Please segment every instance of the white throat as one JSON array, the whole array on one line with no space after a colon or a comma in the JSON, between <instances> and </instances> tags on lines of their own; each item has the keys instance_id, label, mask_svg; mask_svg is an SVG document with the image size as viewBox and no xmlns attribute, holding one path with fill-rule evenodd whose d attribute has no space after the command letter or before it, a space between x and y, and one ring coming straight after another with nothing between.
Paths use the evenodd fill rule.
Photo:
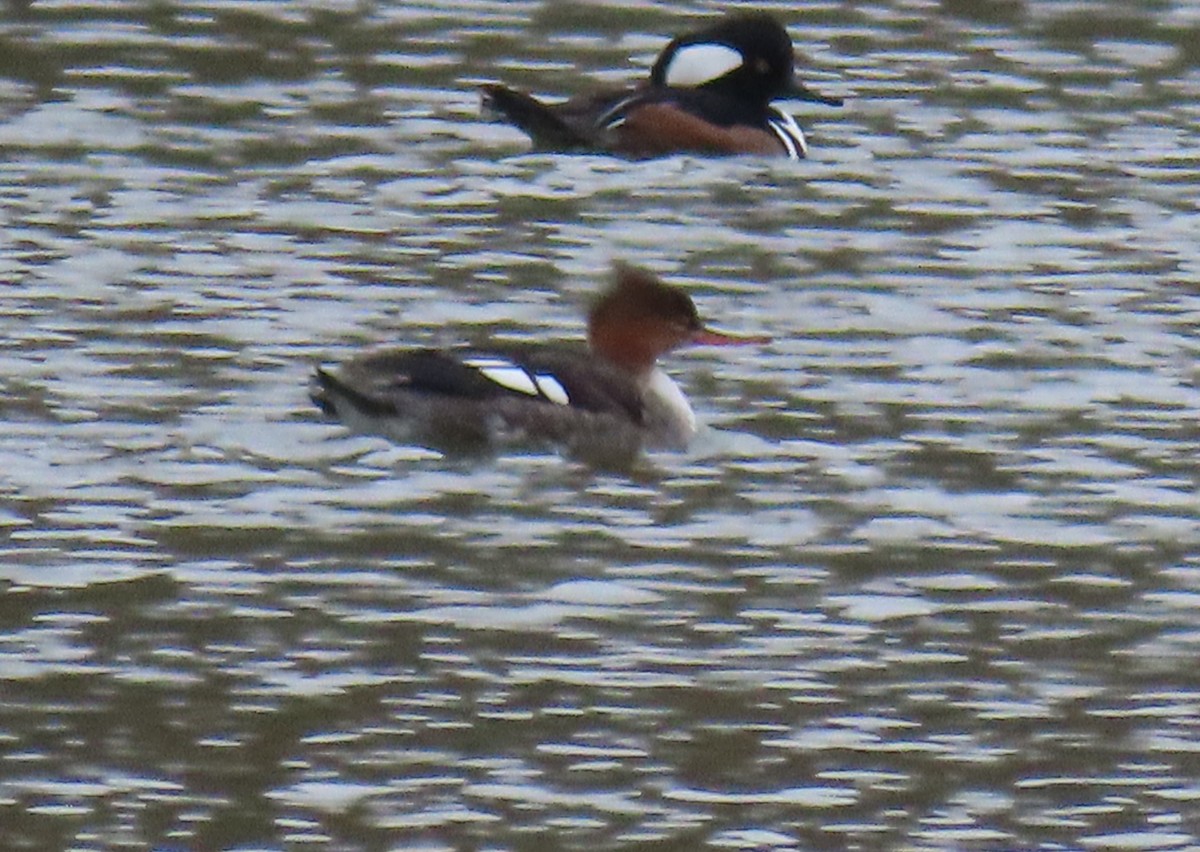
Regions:
<instances>
[{"instance_id":1,"label":"white throat","mask_svg":"<svg viewBox=\"0 0 1200 852\"><path fill-rule=\"evenodd\" d=\"M740 67L745 60L739 51L725 45L709 43L686 45L676 51L668 63L665 76L666 85L674 87L696 87L711 82Z\"/></svg>"},{"instance_id":2,"label":"white throat","mask_svg":"<svg viewBox=\"0 0 1200 852\"><path fill-rule=\"evenodd\" d=\"M646 378L643 398L645 406L646 425L653 436L652 442L659 447L670 449L685 449L697 431L696 417L683 392L671 377L656 366Z\"/></svg>"}]
</instances>

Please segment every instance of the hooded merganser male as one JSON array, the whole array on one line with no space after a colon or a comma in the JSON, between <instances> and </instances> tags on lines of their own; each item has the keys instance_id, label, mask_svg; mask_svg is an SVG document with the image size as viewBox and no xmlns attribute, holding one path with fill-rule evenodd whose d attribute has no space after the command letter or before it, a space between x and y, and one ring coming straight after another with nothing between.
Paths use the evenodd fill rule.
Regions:
<instances>
[{"instance_id":1,"label":"hooded merganser male","mask_svg":"<svg viewBox=\"0 0 1200 852\"><path fill-rule=\"evenodd\" d=\"M648 82L637 87L578 96L562 104L546 104L529 95L498 84L482 86L484 111L496 113L529 135L537 147L550 150L605 151L637 157L658 156L675 153L783 155L797 160L807 156L806 138L792 116L771 105L772 100L790 98L841 106L842 100L817 94L795 79L793 45L784 27L769 14L734 12L705 28L675 37L657 57Z\"/></svg>"},{"instance_id":2,"label":"hooded merganser male","mask_svg":"<svg viewBox=\"0 0 1200 852\"><path fill-rule=\"evenodd\" d=\"M600 464L628 464L642 448L684 450L697 430L695 415L678 385L655 364L659 356L686 344L734 345L765 342L768 338L735 336L707 329L699 319L693 300L680 288L668 285L646 271L618 263L613 284L596 301L588 316L588 349L520 345L483 350L473 348L380 350L351 360L334 373L317 368L312 397L317 406L359 430L451 453L488 453L507 447L555 447L574 457Z\"/></svg>"}]
</instances>

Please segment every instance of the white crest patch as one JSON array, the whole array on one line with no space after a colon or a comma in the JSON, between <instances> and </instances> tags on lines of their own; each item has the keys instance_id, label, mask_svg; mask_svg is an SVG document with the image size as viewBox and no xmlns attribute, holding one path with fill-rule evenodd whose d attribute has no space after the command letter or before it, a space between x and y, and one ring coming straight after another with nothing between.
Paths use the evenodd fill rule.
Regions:
<instances>
[{"instance_id":1,"label":"white crest patch","mask_svg":"<svg viewBox=\"0 0 1200 852\"><path fill-rule=\"evenodd\" d=\"M802 130L792 116L776 108L772 108L768 123L771 129L780 140L787 151L790 159L797 160L805 158L808 152L805 136Z\"/></svg>"},{"instance_id":2,"label":"white crest patch","mask_svg":"<svg viewBox=\"0 0 1200 852\"><path fill-rule=\"evenodd\" d=\"M694 87L708 83L740 67L744 61L743 55L735 49L722 44L704 43L684 46L675 52L667 66L665 77L666 85L676 87Z\"/></svg>"},{"instance_id":3,"label":"white crest patch","mask_svg":"<svg viewBox=\"0 0 1200 852\"><path fill-rule=\"evenodd\" d=\"M569 396L565 389L559 381L551 375L543 374L536 374L534 379L538 388L545 397L552 402L561 405L568 405L570 401Z\"/></svg>"},{"instance_id":4,"label":"white crest patch","mask_svg":"<svg viewBox=\"0 0 1200 852\"><path fill-rule=\"evenodd\" d=\"M534 380L526 370L511 362L498 358L481 357L464 361L465 364L478 370L487 378L504 388L533 396L537 396L539 392Z\"/></svg>"}]
</instances>

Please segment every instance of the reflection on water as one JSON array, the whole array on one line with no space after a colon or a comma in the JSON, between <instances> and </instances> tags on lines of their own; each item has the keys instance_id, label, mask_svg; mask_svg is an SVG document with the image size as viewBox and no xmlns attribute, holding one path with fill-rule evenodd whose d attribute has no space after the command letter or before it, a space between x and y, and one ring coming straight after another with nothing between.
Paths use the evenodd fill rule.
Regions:
<instances>
[{"instance_id":1,"label":"reflection on water","mask_svg":"<svg viewBox=\"0 0 1200 852\"><path fill-rule=\"evenodd\" d=\"M712 11L709 6L518 3L218 2L108 5L46 0L0 12L0 273L3 277L0 628L0 817L11 848L217 848L311 844L327 848L1186 849L1200 842L1195 729L1199 528L1197 517L1199 251L1195 237L1200 16L1190 3L892 2L781 9L820 89L849 98L841 112L795 106L813 142L808 162L677 158L648 162L529 154L520 133L479 120L473 83L491 78L553 94L642 73L668 35ZM658 270L689 287L706 316L774 337L761 351L680 354L669 365L711 428L690 454L653 456L630 477L590 471L552 456L510 456L476 467L348 432L321 419L305 398L310 367L383 343L438 344L488 333L514 339L568 338L614 256Z\"/></svg>"}]
</instances>

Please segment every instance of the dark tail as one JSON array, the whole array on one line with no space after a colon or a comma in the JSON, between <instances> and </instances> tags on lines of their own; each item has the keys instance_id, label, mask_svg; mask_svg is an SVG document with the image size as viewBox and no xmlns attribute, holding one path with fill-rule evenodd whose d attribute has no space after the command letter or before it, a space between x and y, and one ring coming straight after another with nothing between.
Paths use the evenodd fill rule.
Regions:
<instances>
[{"instance_id":1,"label":"dark tail","mask_svg":"<svg viewBox=\"0 0 1200 852\"><path fill-rule=\"evenodd\" d=\"M563 150L588 146L588 141L549 106L529 95L498 84L488 84L481 86L482 106L485 112L491 111L525 132L539 148Z\"/></svg>"},{"instance_id":2,"label":"dark tail","mask_svg":"<svg viewBox=\"0 0 1200 852\"><path fill-rule=\"evenodd\" d=\"M357 390L331 373L318 366L314 375L314 385L310 393L310 399L327 415L339 419L342 415L338 408L339 403L346 403L362 414L377 416L396 412L394 406L371 397Z\"/></svg>"},{"instance_id":3,"label":"dark tail","mask_svg":"<svg viewBox=\"0 0 1200 852\"><path fill-rule=\"evenodd\" d=\"M337 379L318 365L315 371L314 380L310 389L310 400L329 417L337 417L337 410L332 398L337 393L341 386Z\"/></svg>"}]
</instances>

